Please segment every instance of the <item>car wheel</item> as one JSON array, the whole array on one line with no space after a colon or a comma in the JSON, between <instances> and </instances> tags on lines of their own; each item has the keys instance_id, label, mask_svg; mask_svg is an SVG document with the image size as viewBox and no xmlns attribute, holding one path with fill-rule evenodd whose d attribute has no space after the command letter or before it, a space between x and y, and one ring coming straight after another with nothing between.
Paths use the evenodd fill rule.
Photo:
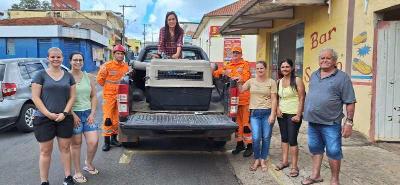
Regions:
<instances>
[{"instance_id":1,"label":"car wheel","mask_svg":"<svg viewBox=\"0 0 400 185\"><path fill-rule=\"evenodd\" d=\"M17 129L22 132L32 132L33 130L33 117L34 111L36 107L32 104L28 104L30 103L23 105L18 119L16 125Z\"/></svg>"}]
</instances>

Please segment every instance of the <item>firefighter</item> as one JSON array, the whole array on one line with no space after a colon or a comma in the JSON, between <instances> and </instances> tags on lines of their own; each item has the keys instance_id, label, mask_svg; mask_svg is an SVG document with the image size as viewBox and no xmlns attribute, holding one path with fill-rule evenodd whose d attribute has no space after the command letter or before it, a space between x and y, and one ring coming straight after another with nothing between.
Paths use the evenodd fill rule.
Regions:
<instances>
[{"instance_id":1,"label":"firefighter","mask_svg":"<svg viewBox=\"0 0 400 185\"><path fill-rule=\"evenodd\" d=\"M252 147L252 137L251 128L249 122L250 115L249 108L249 101L250 95L249 91L245 91L239 94L239 102L237 115L236 122L238 124L238 128L236 131L235 136L237 143L236 148L232 152L232 154L236 155L245 150L243 154L244 157L248 157L252 155L253 152ZM242 58L242 51L241 47L233 47L231 51L232 51L232 57L231 61L223 66L217 70L213 72L213 76L217 78L221 77L221 75L225 75L232 79L238 80L238 82L243 83L250 79L251 75L249 63Z\"/></svg>"},{"instance_id":2,"label":"firefighter","mask_svg":"<svg viewBox=\"0 0 400 185\"><path fill-rule=\"evenodd\" d=\"M120 81L125 75L129 70L128 64L124 62L125 52L125 48L119 44L113 47L113 56L114 60L109 61L102 65L98 73L97 77L97 81L103 88L103 127L102 125L104 140L104 144L102 148L103 151L110 151L111 145L115 146L120 147L121 145L117 139L118 131L119 120L117 100L118 89L118 85Z\"/></svg>"}]
</instances>

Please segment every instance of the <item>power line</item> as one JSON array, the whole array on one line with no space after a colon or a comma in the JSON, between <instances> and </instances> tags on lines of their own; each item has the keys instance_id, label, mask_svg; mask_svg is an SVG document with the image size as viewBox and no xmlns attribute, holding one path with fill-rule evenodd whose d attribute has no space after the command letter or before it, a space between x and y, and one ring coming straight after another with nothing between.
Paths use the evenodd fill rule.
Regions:
<instances>
[{"instance_id":1,"label":"power line","mask_svg":"<svg viewBox=\"0 0 400 185\"><path fill-rule=\"evenodd\" d=\"M97 24L103 26L101 27L109 28L109 27L98 22L88 17L77 10L76 9L72 7L67 3L62 0L60 1L65 4L67 8L68 8L76 12L80 15L89 20Z\"/></svg>"},{"instance_id":2,"label":"power line","mask_svg":"<svg viewBox=\"0 0 400 185\"><path fill-rule=\"evenodd\" d=\"M122 38L122 45L126 44L125 43L125 8L135 7L137 6L127 5L120 5L121 8L122 6L122 13L123 23Z\"/></svg>"}]
</instances>

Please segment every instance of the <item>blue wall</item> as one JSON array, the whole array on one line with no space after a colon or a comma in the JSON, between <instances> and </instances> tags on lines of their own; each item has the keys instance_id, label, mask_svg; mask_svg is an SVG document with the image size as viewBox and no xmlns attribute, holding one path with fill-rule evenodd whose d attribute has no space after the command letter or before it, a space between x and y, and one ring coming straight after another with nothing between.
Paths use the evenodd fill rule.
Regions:
<instances>
[{"instance_id":1,"label":"blue wall","mask_svg":"<svg viewBox=\"0 0 400 185\"><path fill-rule=\"evenodd\" d=\"M93 71L97 69L95 62L93 61L92 50L92 45L95 45L99 47L103 47L96 43L89 40L78 39L58 38L47 38L48 42L44 43L38 41L46 41L46 38L14 38L15 42L15 55L6 55L6 38L0 38L0 59L13 58L42 58L47 57L47 50L51 47L59 47L63 52L64 56L64 60L63 64L68 67L70 67L69 60L70 54L72 50L76 50L83 53L84 57L84 63L83 70L89 72Z\"/></svg>"}]
</instances>

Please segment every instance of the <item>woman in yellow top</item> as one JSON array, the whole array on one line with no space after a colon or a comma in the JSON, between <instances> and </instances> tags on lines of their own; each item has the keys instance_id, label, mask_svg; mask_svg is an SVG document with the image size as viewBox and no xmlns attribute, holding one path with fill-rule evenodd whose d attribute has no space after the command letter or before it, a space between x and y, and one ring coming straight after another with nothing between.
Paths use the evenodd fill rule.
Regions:
<instances>
[{"instance_id":1,"label":"woman in yellow top","mask_svg":"<svg viewBox=\"0 0 400 185\"><path fill-rule=\"evenodd\" d=\"M260 165L263 172L267 171L267 166L266 159L268 156L271 137L273 125L275 121L276 117L277 97L277 87L276 82L272 79L267 77L266 72L266 62L256 62L256 77L249 80L244 83L243 86L239 86L241 92L248 90L250 90L250 101L249 108L251 112L250 116L250 120L252 131L253 150L255 159L254 163L250 167L250 171L256 171Z\"/></svg>"},{"instance_id":2,"label":"woman in yellow top","mask_svg":"<svg viewBox=\"0 0 400 185\"><path fill-rule=\"evenodd\" d=\"M288 157L289 149L291 156L291 166L290 177L297 177L299 174L299 169L297 165L298 161L298 153L297 138L299 130L301 125L302 119L302 114L304 106L304 102L305 94L304 85L301 78L295 76L295 69L293 63L291 59L284 59L280 64L280 73L284 76L278 82L278 94L279 98L278 101L279 103L277 113L281 136L282 158L282 162L276 166L276 170L281 170L289 166Z\"/></svg>"}]
</instances>

